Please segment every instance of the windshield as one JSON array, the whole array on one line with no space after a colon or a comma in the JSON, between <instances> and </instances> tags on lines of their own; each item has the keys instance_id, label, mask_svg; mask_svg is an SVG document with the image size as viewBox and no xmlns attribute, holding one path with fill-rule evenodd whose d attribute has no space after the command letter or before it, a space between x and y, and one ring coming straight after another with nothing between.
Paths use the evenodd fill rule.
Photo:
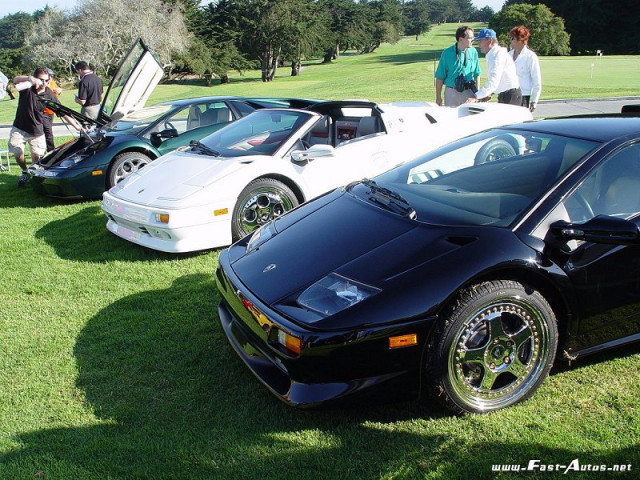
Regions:
<instances>
[{"instance_id":1,"label":"windshield","mask_svg":"<svg viewBox=\"0 0 640 480\"><path fill-rule=\"evenodd\" d=\"M115 122L110 123L104 130L115 131L122 131L134 128L146 127L150 125L166 114L170 110L175 106L171 104L161 104L141 109L126 116Z\"/></svg>"},{"instance_id":2,"label":"windshield","mask_svg":"<svg viewBox=\"0 0 640 480\"><path fill-rule=\"evenodd\" d=\"M228 125L199 141L208 148L217 152L224 157L235 157L251 155L272 155L296 132L314 115L306 112L274 109L266 109L256 111L245 117Z\"/></svg>"},{"instance_id":3,"label":"windshield","mask_svg":"<svg viewBox=\"0 0 640 480\"><path fill-rule=\"evenodd\" d=\"M586 155L597 147L599 143L554 135L519 130L495 129L463 139L374 178L377 184L402 196L416 211L418 220L432 223L456 225L490 225L506 227L539 198L561 177Z\"/></svg>"}]
</instances>

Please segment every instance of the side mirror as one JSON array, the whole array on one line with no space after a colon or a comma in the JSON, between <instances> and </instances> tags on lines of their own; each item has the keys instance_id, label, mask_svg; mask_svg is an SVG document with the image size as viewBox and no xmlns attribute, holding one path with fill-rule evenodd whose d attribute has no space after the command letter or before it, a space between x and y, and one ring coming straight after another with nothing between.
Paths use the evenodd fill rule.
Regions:
<instances>
[{"instance_id":1,"label":"side mirror","mask_svg":"<svg viewBox=\"0 0 640 480\"><path fill-rule=\"evenodd\" d=\"M174 138L179 136L177 129L173 128L169 128L158 132L153 132L150 137L151 139L151 143L155 146L159 146L162 142L163 139L170 138Z\"/></svg>"},{"instance_id":2,"label":"side mirror","mask_svg":"<svg viewBox=\"0 0 640 480\"><path fill-rule=\"evenodd\" d=\"M551 226L551 231L552 235L558 238L566 240L576 240L585 241L602 244L623 245L631 245L640 244L640 230L636 224L630 221L611 216L599 215L583 223L569 223L563 220L555 222Z\"/></svg>"},{"instance_id":3,"label":"side mirror","mask_svg":"<svg viewBox=\"0 0 640 480\"><path fill-rule=\"evenodd\" d=\"M330 157L334 156L335 152L334 146L322 144L317 144L312 146L306 150L299 150L291 152L291 158L293 162L300 164L305 164L309 162L318 158L326 157Z\"/></svg>"}]
</instances>

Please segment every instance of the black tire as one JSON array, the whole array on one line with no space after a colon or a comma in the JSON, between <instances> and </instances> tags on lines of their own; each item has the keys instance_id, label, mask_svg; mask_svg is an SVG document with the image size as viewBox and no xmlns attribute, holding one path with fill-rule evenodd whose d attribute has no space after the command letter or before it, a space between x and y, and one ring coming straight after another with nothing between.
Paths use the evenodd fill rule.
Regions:
<instances>
[{"instance_id":1,"label":"black tire","mask_svg":"<svg viewBox=\"0 0 640 480\"><path fill-rule=\"evenodd\" d=\"M516 150L509 140L501 138L496 138L487 142L477 153L474 159L474 164L477 165L491 162L516 155Z\"/></svg>"},{"instance_id":2,"label":"black tire","mask_svg":"<svg viewBox=\"0 0 640 480\"><path fill-rule=\"evenodd\" d=\"M289 187L280 181L270 178L259 178L249 183L240 194L233 212L232 221L232 234L234 241L239 239L252 232L273 219L296 207L299 203L297 197Z\"/></svg>"},{"instance_id":3,"label":"black tire","mask_svg":"<svg viewBox=\"0 0 640 480\"><path fill-rule=\"evenodd\" d=\"M148 155L138 152L126 152L116 156L109 169L107 189L111 188L134 172L142 168L153 160Z\"/></svg>"},{"instance_id":4,"label":"black tire","mask_svg":"<svg viewBox=\"0 0 640 480\"><path fill-rule=\"evenodd\" d=\"M463 291L455 304L436 326L428 344L425 360L424 377L429 394L447 408L457 413L482 413L505 408L531 397L544 381L555 359L558 337L556 318L549 304L540 293L512 280L499 280L479 284Z\"/></svg>"}]
</instances>

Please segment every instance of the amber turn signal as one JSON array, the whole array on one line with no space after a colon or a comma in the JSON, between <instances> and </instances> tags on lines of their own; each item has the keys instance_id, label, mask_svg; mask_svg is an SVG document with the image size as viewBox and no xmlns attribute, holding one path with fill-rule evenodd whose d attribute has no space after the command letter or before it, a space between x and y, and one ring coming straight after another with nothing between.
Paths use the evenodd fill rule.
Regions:
<instances>
[{"instance_id":1,"label":"amber turn signal","mask_svg":"<svg viewBox=\"0 0 640 480\"><path fill-rule=\"evenodd\" d=\"M399 336L389 337L389 347L390 349L406 347L410 346L417 345L417 334L408 334Z\"/></svg>"}]
</instances>

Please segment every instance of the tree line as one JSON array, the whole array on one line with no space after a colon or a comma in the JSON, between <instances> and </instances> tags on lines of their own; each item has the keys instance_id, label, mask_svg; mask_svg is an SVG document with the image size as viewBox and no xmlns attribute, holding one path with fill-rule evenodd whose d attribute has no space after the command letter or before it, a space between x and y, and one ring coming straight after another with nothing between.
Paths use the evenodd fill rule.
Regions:
<instances>
[{"instance_id":1,"label":"tree line","mask_svg":"<svg viewBox=\"0 0 640 480\"><path fill-rule=\"evenodd\" d=\"M139 36L151 46L164 64L170 77L194 75L227 79L230 72L261 68L263 81L272 81L279 67L288 66L293 76L299 74L303 60L321 58L325 63L336 59L346 50L354 50L363 54L375 51L382 43L398 41L403 35L421 35L428 31L432 23L450 21L487 21L494 12L489 7L477 10L469 0L214 0L202 7L199 0L85 0L69 11L48 7L33 14L21 12L0 18L0 69L10 76L30 71L37 65L44 65L73 76L73 63L81 59L89 61L100 76L107 77L129 45Z\"/></svg>"},{"instance_id":2,"label":"tree line","mask_svg":"<svg viewBox=\"0 0 640 480\"><path fill-rule=\"evenodd\" d=\"M375 51L382 43L395 43L404 35L418 36L428 32L432 24L444 22L486 22L499 33L503 44L508 44L508 31L516 24L525 24L532 32L531 47L542 55L567 55L571 53L592 53L603 49L608 53L638 53L638 30L630 27L640 4L637 0L617 0L615 10L606 0L582 0L576 3L565 0L507 0L498 14L489 7L478 9L468 0L214 0L203 6L198 0L85 0L70 11L47 7L32 14L20 12L0 18L0 69L9 77L31 71L38 64L74 76L73 64L79 60L89 61L99 75L108 78L130 44L139 36L151 46L165 65L169 79L194 75L226 81L231 72L259 68L264 82L272 81L279 68L289 68L292 76L300 74L303 62L312 59L331 63L347 50L365 54ZM604 31L607 21L621 28ZM620 15L620 7L632 14Z\"/></svg>"}]
</instances>

